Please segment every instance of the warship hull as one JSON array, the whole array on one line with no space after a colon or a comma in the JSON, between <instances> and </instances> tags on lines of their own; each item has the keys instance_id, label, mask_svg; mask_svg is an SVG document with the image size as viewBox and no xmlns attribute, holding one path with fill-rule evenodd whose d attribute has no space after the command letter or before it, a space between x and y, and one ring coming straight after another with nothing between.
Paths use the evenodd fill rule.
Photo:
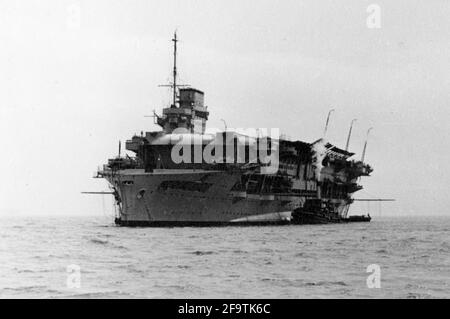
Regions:
<instances>
[{"instance_id":1,"label":"warship hull","mask_svg":"<svg viewBox=\"0 0 450 319\"><path fill-rule=\"evenodd\" d=\"M125 170L120 172L104 176L117 192L120 214L115 223L122 226L167 226L178 225L182 226L191 225L199 226L220 225L238 225L285 224L290 223L292 209L301 206L301 199L294 200L281 196L247 194L240 192L230 191L240 177L239 174L220 171L161 170L146 174L143 170Z\"/></svg>"},{"instance_id":2,"label":"warship hull","mask_svg":"<svg viewBox=\"0 0 450 319\"><path fill-rule=\"evenodd\" d=\"M116 200L119 206L119 216L115 219L115 223L120 226L148 226L152 227L187 226L270 225L301 224L316 224L350 222L354 220L339 218L333 218L325 214L298 214L306 201L305 197L261 194L250 194L232 191L233 186L242 176L238 173L219 171L191 170L158 170L148 173L140 169L132 169L103 174L116 191ZM335 201L335 205L342 211L349 207L345 201Z\"/></svg>"}]
</instances>

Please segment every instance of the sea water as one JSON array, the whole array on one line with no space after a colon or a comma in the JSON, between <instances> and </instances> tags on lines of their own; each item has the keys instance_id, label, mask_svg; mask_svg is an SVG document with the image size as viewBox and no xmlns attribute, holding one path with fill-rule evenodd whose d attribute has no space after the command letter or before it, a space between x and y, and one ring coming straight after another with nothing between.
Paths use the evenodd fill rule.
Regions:
<instances>
[{"instance_id":1,"label":"sea water","mask_svg":"<svg viewBox=\"0 0 450 319\"><path fill-rule=\"evenodd\" d=\"M450 297L450 217L375 217L370 223L241 227L127 228L114 226L112 217L0 217L0 298L439 298Z\"/></svg>"}]
</instances>

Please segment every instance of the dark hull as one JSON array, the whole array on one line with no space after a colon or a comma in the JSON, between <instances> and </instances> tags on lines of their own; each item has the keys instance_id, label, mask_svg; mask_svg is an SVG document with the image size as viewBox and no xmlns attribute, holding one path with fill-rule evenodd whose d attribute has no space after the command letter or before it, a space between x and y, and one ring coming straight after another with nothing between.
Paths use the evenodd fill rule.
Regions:
<instances>
[{"instance_id":1,"label":"dark hull","mask_svg":"<svg viewBox=\"0 0 450 319\"><path fill-rule=\"evenodd\" d=\"M369 222L371 221L371 217L369 215L367 216L351 216L345 219L347 223L348 222Z\"/></svg>"},{"instance_id":2,"label":"dark hull","mask_svg":"<svg viewBox=\"0 0 450 319\"><path fill-rule=\"evenodd\" d=\"M251 226L269 226L294 225L328 224L362 222L370 222L371 220L370 216L353 216L346 218L329 218L322 216L308 216L305 218L294 218L290 221L283 220L277 221L253 222L189 222L155 221L124 221L119 218L114 219L117 226L128 227L219 227L242 226L248 227Z\"/></svg>"},{"instance_id":3,"label":"dark hull","mask_svg":"<svg viewBox=\"0 0 450 319\"><path fill-rule=\"evenodd\" d=\"M287 225L292 223L284 220L274 221L248 222L209 222L181 221L124 221L119 218L115 218L115 223L117 226L128 227L214 227L237 226L264 226L283 225Z\"/></svg>"},{"instance_id":4,"label":"dark hull","mask_svg":"<svg viewBox=\"0 0 450 319\"><path fill-rule=\"evenodd\" d=\"M303 212L297 212L293 214L292 223L297 225L318 224L333 224L342 223L365 222L370 222L372 217L368 216L352 216L345 218L340 217L334 214L315 213Z\"/></svg>"}]
</instances>

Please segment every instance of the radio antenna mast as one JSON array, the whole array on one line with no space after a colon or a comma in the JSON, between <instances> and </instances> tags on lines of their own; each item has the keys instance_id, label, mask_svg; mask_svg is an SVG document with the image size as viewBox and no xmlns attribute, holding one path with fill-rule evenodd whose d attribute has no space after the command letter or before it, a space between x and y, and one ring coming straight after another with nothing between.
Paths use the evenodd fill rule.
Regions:
<instances>
[{"instance_id":1,"label":"radio antenna mast","mask_svg":"<svg viewBox=\"0 0 450 319\"><path fill-rule=\"evenodd\" d=\"M327 138L326 137L327 132L330 119L331 114L335 111L335 109L331 109L328 114L325 127L324 132L323 139Z\"/></svg>"},{"instance_id":2,"label":"radio antenna mast","mask_svg":"<svg viewBox=\"0 0 450 319\"><path fill-rule=\"evenodd\" d=\"M174 32L174 38L173 36L172 42L174 42L173 65L173 79L172 83L161 85L158 86L161 87L170 87L172 90L173 95L172 99L173 99L171 106L172 108L176 108L177 98L177 88L183 87L187 87L190 85L185 84L181 85L177 84L177 42L179 41L177 35L177 31Z\"/></svg>"},{"instance_id":3,"label":"radio antenna mast","mask_svg":"<svg viewBox=\"0 0 450 319\"><path fill-rule=\"evenodd\" d=\"M358 119L353 119L351 122L351 123L347 139L345 151L348 151L350 140L352 132L353 125L357 120Z\"/></svg>"},{"instance_id":4,"label":"radio antenna mast","mask_svg":"<svg viewBox=\"0 0 450 319\"><path fill-rule=\"evenodd\" d=\"M176 64L177 60L177 41L178 43L177 34L175 30L174 34L174 38L172 40L174 43L174 58L173 77L173 107L176 107L176 92L177 86L176 82L177 74L177 68Z\"/></svg>"},{"instance_id":5,"label":"radio antenna mast","mask_svg":"<svg viewBox=\"0 0 450 319\"><path fill-rule=\"evenodd\" d=\"M365 157L367 146L369 135L369 134L373 129L371 126L367 132L366 138L364 146L362 155L361 160L361 162L364 162L365 158Z\"/></svg>"}]
</instances>

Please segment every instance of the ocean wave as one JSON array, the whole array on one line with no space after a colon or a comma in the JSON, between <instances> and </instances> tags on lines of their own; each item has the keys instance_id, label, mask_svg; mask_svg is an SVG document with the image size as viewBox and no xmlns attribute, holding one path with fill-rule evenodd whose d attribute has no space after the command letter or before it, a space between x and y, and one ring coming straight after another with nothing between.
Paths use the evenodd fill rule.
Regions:
<instances>
[{"instance_id":1,"label":"ocean wave","mask_svg":"<svg viewBox=\"0 0 450 319\"><path fill-rule=\"evenodd\" d=\"M26 292L36 290L43 290L48 287L44 285L36 285L32 286L28 286L10 287L4 287L0 288L0 291L9 292L7 291L18 292Z\"/></svg>"},{"instance_id":2,"label":"ocean wave","mask_svg":"<svg viewBox=\"0 0 450 319\"><path fill-rule=\"evenodd\" d=\"M177 265L176 268L180 269L184 269L184 270L192 268L191 266L185 265Z\"/></svg>"},{"instance_id":3,"label":"ocean wave","mask_svg":"<svg viewBox=\"0 0 450 319\"><path fill-rule=\"evenodd\" d=\"M90 240L89 238L89 242L96 245L110 246L110 247L118 249L126 250L129 248L125 246L120 244L117 244L106 239L95 238L91 238Z\"/></svg>"},{"instance_id":4,"label":"ocean wave","mask_svg":"<svg viewBox=\"0 0 450 319\"><path fill-rule=\"evenodd\" d=\"M345 282L341 281L319 281L317 282L308 282L304 284L307 286L348 286Z\"/></svg>"},{"instance_id":5,"label":"ocean wave","mask_svg":"<svg viewBox=\"0 0 450 319\"><path fill-rule=\"evenodd\" d=\"M89 242L96 244L105 245L109 243L107 240L97 239L99 238L94 238L89 240L91 241Z\"/></svg>"},{"instance_id":6,"label":"ocean wave","mask_svg":"<svg viewBox=\"0 0 450 319\"><path fill-rule=\"evenodd\" d=\"M433 298L433 296L427 293L422 293L410 292L404 297L407 299L428 299Z\"/></svg>"},{"instance_id":7,"label":"ocean wave","mask_svg":"<svg viewBox=\"0 0 450 319\"><path fill-rule=\"evenodd\" d=\"M216 253L212 251L195 251L190 254L193 254L199 256L207 255L211 255Z\"/></svg>"},{"instance_id":8,"label":"ocean wave","mask_svg":"<svg viewBox=\"0 0 450 319\"><path fill-rule=\"evenodd\" d=\"M235 249L237 250L233 250L233 253L238 254L248 254L248 252L240 249Z\"/></svg>"},{"instance_id":9,"label":"ocean wave","mask_svg":"<svg viewBox=\"0 0 450 319\"><path fill-rule=\"evenodd\" d=\"M113 290L113 291L91 292L87 292L75 294L66 294L59 296L55 296L49 298L53 298L57 299L59 298L78 299L93 299L114 298L133 298L133 295L119 290Z\"/></svg>"}]
</instances>

